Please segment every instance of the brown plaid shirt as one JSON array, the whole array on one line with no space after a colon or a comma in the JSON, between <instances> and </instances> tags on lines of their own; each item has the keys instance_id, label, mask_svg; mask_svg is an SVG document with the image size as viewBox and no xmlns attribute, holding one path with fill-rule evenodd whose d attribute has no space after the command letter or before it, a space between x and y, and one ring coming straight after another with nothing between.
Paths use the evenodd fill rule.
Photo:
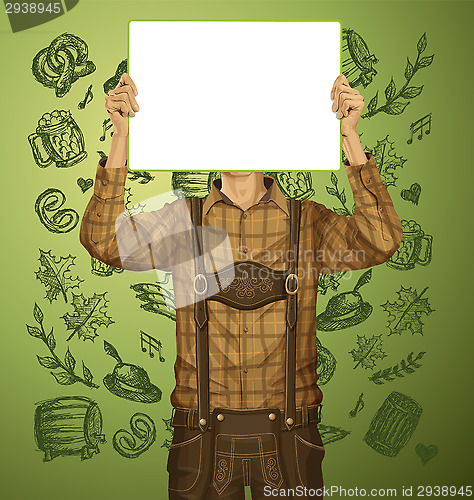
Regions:
<instances>
[{"instance_id":1,"label":"brown plaid shirt","mask_svg":"<svg viewBox=\"0 0 474 500\"><path fill-rule=\"evenodd\" d=\"M388 192L382 181L372 156L368 153L365 165L345 165L354 197L355 213L350 217L338 215L320 204L309 200L302 201L298 272L300 279L297 297L296 368L296 407L320 403L323 395L317 385L316 314L318 274L362 269L386 262L399 246L402 236L402 228ZM285 323L286 301L277 301L253 310L239 310L215 301L208 301L210 365L209 370L209 389L210 407L255 408L270 406L284 409L285 369ZM179 212L170 203L158 210L142 213L126 218L124 225L116 227L116 221L124 210L124 189L128 168L107 169L105 157L99 162L93 195L85 210L80 233L81 242L92 256L113 266L130 270L167 269L179 253L178 246L187 247L189 242L174 243L160 237L164 229L176 228L180 225ZM203 205L203 226L216 226L224 228L229 238L235 261L252 260L274 269L286 270L289 239L289 204L272 178L265 178L267 192L261 200L244 212L220 192L220 180L214 181L211 191ZM175 367L176 386L171 396L173 407L197 408L194 305L190 304L176 310L177 357ZM179 293L179 280L173 275L175 294ZM118 250L117 232L125 243Z\"/></svg>"}]
</instances>

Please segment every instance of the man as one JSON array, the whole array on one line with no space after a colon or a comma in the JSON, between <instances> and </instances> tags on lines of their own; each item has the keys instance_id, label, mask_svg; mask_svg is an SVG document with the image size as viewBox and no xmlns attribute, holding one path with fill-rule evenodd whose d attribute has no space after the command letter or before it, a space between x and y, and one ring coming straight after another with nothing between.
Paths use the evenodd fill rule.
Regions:
<instances>
[{"instance_id":1,"label":"man","mask_svg":"<svg viewBox=\"0 0 474 500\"><path fill-rule=\"evenodd\" d=\"M194 303L176 309L177 357L175 365L176 386L172 394L174 436L168 460L169 496L173 499L244 499L244 485L250 485L255 500L284 489L287 497L313 488L312 496L323 497L321 464L325 451L317 426L320 421L322 394L317 385L316 318L318 274L362 269L386 262L399 246L402 236L401 224L371 155L363 153L356 127L365 103L360 93L350 87L344 75L338 75L332 88L333 110L341 121L342 146L346 155L345 167L354 196L355 212L351 217L340 216L316 202L305 200L300 203L286 200L274 181L260 172L222 172L222 178L214 181L209 195L204 201L186 200L197 236L190 236L183 221L185 217L174 202L158 210L118 220L124 209L124 187L127 173L126 160L128 117L139 111L136 86L130 77L124 73L118 85L105 99L105 106L114 126L110 155L99 162L93 195L86 209L81 226L81 242L92 256L113 266L132 270L173 269L179 253L194 247ZM209 227L222 227L227 234L236 264L234 281L221 284L214 295L203 297L210 274L203 255L208 251L200 232ZM172 274L176 294L181 293L179 276ZM263 270L268 273L266 279L249 275ZM163 235L173 233L182 235L174 240Z\"/></svg>"}]
</instances>

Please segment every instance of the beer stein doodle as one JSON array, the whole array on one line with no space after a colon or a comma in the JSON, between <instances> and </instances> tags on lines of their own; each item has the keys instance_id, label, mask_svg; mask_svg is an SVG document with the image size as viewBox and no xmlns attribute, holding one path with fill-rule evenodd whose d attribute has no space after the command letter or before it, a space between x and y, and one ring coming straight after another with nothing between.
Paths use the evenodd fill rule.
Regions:
<instances>
[{"instance_id":1,"label":"beer stein doodle","mask_svg":"<svg viewBox=\"0 0 474 500\"><path fill-rule=\"evenodd\" d=\"M31 134L28 138L36 164L41 168L45 168L54 163L59 168L65 168L70 167L78 163L87 157L84 139L82 132L75 121L72 117L70 111L62 110L55 110L50 113L45 113L38 122L38 125L35 133Z\"/></svg>"},{"instance_id":2,"label":"beer stein doodle","mask_svg":"<svg viewBox=\"0 0 474 500\"><path fill-rule=\"evenodd\" d=\"M424 266L428 265L431 261L432 255L432 236L425 234L420 225L413 220L402 220L403 236L400 246L390 259L386 262L388 266L398 270L409 270L414 268L416 264Z\"/></svg>"}]
</instances>

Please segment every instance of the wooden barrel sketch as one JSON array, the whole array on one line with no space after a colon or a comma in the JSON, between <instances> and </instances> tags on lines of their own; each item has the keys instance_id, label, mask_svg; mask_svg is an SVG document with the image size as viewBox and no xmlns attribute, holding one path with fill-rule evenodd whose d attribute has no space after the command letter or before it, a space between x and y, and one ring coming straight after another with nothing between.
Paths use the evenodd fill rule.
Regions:
<instances>
[{"instance_id":1,"label":"wooden barrel sketch","mask_svg":"<svg viewBox=\"0 0 474 500\"><path fill-rule=\"evenodd\" d=\"M59 456L74 455L80 455L82 460L92 457L94 453L99 453L99 443L105 443L105 437L102 433L102 418L100 410L96 402L86 397L77 396L61 397L38 403L35 411L34 422L34 432L37 445L44 453L44 461L49 461Z\"/></svg>"},{"instance_id":2,"label":"wooden barrel sketch","mask_svg":"<svg viewBox=\"0 0 474 500\"><path fill-rule=\"evenodd\" d=\"M376 451L387 456L395 457L406 444L413 434L421 416L422 412L422 407L413 399L406 395L393 391L385 400L373 418L364 439L365 442Z\"/></svg>"}]
</instances>

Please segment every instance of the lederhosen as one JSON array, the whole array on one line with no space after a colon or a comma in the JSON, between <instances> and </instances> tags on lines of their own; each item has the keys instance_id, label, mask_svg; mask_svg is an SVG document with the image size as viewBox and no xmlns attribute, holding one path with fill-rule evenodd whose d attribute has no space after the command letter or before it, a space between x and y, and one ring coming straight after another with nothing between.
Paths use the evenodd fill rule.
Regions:
<instances>
[{"instance_id":1,"label":"lederhosen","mask_svg":"<svg viewBox=\"0 0 474 500\"><path fill-rule=\"evenodd\" d=\"M264 449L262 469L268 470L267 483L277 488L284 484L285 473L291 477L294 473L284 470L278 439L280 432L306 426L310 423L319 422L321 418L321 404L296 409L295 392L296 368L296 336L298 279L297 275L301 202L290 199L290 237L287 270L275 270L251 261L241 261L234 265L234 282L256 275L269 277L273 286L258 288L251 302L239 296L236 291L237 287L221 285L217 273L205 273L202 228L202 199L191 198L191 214L194 230L193 245L195 268L194 289L195 295L194 314L196 329L197 399L198 410L174 408L172 426L200 430L204 448L210 457L203 457L203 472L202 485L209 483L215 487L218 495L222 493L231 479L235 440L240 436L256 435L275 436L275 450L270 443L268 450L260 441L259 446ZM284 414L277 408L266 408L246 410L215 408L211 415L209 409L209 346L207 304L212 299L238 309L254 309L278 300L286 300L286 349ZM213 295L209 294L208 281L218 282L220 288ZM197 494L188 498L205 498Z\"/></svg>"}]
</instances>

